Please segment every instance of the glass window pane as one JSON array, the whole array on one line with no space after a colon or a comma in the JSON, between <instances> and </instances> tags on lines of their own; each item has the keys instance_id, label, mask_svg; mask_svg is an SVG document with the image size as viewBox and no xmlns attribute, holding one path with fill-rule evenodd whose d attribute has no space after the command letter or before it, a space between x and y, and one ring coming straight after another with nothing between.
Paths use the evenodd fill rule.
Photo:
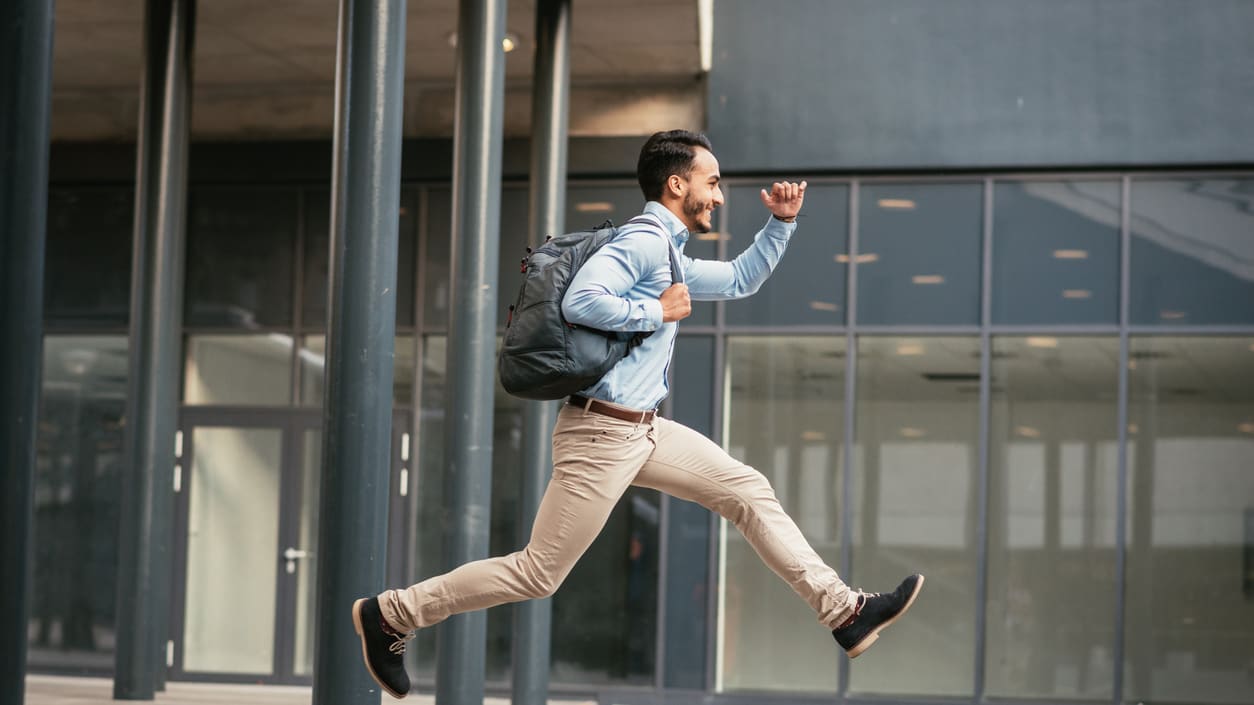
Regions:
<instances>
[{"instance_id":1,"label":"glass window pane","mask_svg":"<svg viewBox=\"0 0 1254 705\"><path fill-rule=\"evenodd\" d=\"M752 297L727 303L725 309L726 322L731 325L843 325L846 320L846 288L848 217L848 186L841 184L810 184L807 188L805 203L795 232L782 259L769 280ZM764 187L769 188L771 179L762 179L760 183L727 188L726 257L731 260L750 245L771 216L760 200L759 191Z\"/></svg>"},{"instance_id":2,"label":"glass window pane","mask_svg":"<svg viewBox=\"0 0 1254 705\"><path fill-rule=\"evenodd\" d=\"M126 336L50 336L45 336L33 500L33 551L28 638L28 663L31 668L109 672L114 666L117 527L124 460L122 452L128 369L128 349Z\"/></svg>"},{"instance_id":3,"label":"glass window pane","mask_svg":"<svg viewBox=\"0 0 1254 705\"><path fill-rule=\"evenodd\" d=\"M192 335L187 337L187 359L184 384L184 403L189 404L237 404L286 405L291 402L292 337L284 334L273 333L264 335Z\"/></svg>"},{"instance_id":4,"label":"glass window pane","mask_svg":"<svg viewBox=\"0 0 1254 705\"><path fill-rule=\"evenodd\" d=\"M1215 179L1191 181L1133 181L1131 188L1131 319L1133 323L1170 325L1254 323L1254 179L1238 180Z\"/></svg>"},{"instance_id":5,"label":"glass window pane","mask_svg":"<svg viewBox=\"0 0 1254 705\"><path fill-rule=\"evenodd\" d=\"M312 189L304 193L305 212L304 229L302 325L305 329L326 328L329 281L330 192L320 189ZM400 216L398 229L396 325L402 327L413 326L415 272L414 249L416 245L416 227L418 220L417 192L413 189L403 188L400 197Z\"/></svg>"},{"instance_id":6,"label":"glass window pane","mask_svg":"<svg viewBox=\"0 0 1254 705\"><path fill-rule=\"evenodd\" d=\"M864 324L978 324L980 317L982 190L981 184L870 184L862 185L859 201L858 322Z\"/></svg>"},{"instance_id":7,"label":"glass window pane","mask_svg":"<svg viewBox=\"0 0 1254 705\"><path fill-rule=\"evenodd\" d=\"M1000 183L995 186L993 237L993 322L1000 324L1111 324L1118 323L1121 202L1121 188L1119 182L1055 182L1034 181L1019 183Z\"/></svg>"},{"instance_id":8,"label":"glass window pane","mask_svg":"<svg viewBox=\"0 0 1254 705\"><path fill-rule=\"evenodd\" d=\"M1126 631L1125 698L1128 702L1250 703L1250 668L1254 647L1254 392L1254 337L1133 337L1130 348Z\"/></svg>"},{"instance_id":9,"label":"glass window pane","mask_svg":"<svg viewBox=\"0 0 1254 705\"><path fill-rule=\"evenodd\" d=\"M656 602L658 554L658 493L633 487L618 504L602 532L575 567L553 599L552 680L555 684L653 684L657 627ZM431 335L423 340L422 408L417 453L418 481L417 520L418 526L446 526L444 484L445 401L447 373L447 339ZM517 529L518 458L521 451L522 403L497 386L495 398L492 509L490 554L501 555L521 549L526 541ZM487 679L503 685L509 679L511 656L511 610L488 610ZM417 580L447 571L440 532L421 532L414 542ZM418 630L410 659L412 671L421 682L435 680L436 629Z\"/></svg>"},{"instance_id":10,"label":"glass window pane","mask_svg":"<svg viewBox=\"0 0 1254 705\"><path fill-rule=\"evenodd\" d=\"M784 509L793 518L815 550L830 566L838 566L840 542L840 494L844 431L843 411L845 340L837 337L741 337L728 340L728 371L730 381L726 446L730 454L764 473ZM829 632L816 625L816 614L781 579L768 569L740 533L724 521L720 539L726 577L720 588L719 668L722 691L749 690L835 693L837 685L834 663L838 650Z\"/></svg>"},{"instance_id":11,"label":"glass window pane","mask_svg":"<svg viewBox=\"0 0 1254 705\"><path fill-rule=\"evenodd\" d=\"M273 671L275 604L273 597L277 583L278 521L282 436L281 430L199 427L192 433L192 466L190 471L186 573L186 607L184 611L184 667L186 671L267 674Z\"/></svg>"},{"instance_id":12,"label":"glass window pane","mask_svg":"<svg viewBox=\"0 0 1254 705\"><path fill-rule=\"evenodd\" d=\"M861 337L858 343L855 464L853 512L853 583L869 591L891 590L910 572L922 572L928 579L922 596L905 619L893 627L891 657L860 659L852 664L850 693L964 696L973 692L976 558L975 528L977 519L979 423L979 339L974 337Z\"/></svg>"},{"instance_id":13,"label":"glass window pane","mask_svg":"<svg viewBox=\"0 0 1254 705\"><path fill-rule=\"evenodd\" d=\"M321 406L324 400L325 386L325 350L326 340L324 335L312 335L303 337L302 348L299 355L301 375L300 388L300 404L307 406ZM415 371L414 360L415 353L413 335L397 335L394 342L393 385L393 405L399 407L409 407L412 402L412 392Z\"/></svg>"},{"instance_id":14,"label":"glass window pane","mask_svg":"<svg viewBox=\"0 0 1254 705\"><path fill-rule=\"evenodd\" d=\"M251 328L290 325L292 320L293 251L298 217L298 194L292 190L247 188L215 189L193 190L190 197L187 231L186 297L186 326Z\"/></svg>"},{"instance_id":15,"label":"glass window pane","mask_svg":"<svg viewBox=\"0 0 1254 705\"><path fill-rule=\"evenodd\" d=\"M990 696L1011 698L1109 700L1112 695L1116 582L1114 573L1118 454L1117 402L1119 342L1117 338L1014 337L994 339L990 447L989 567L987 615L986 691Z\"/></svg>"},{"instance_id":16,"label":"glass window pane","mask_svg":"<svg viewBox=\"0 0 1254 705\"><path fill-rule=\"evenodd\" d=\"M44 294L45 318L49 323L76 326L125 326L128 320L133 229L134 196L132 189L77 188L73 189L51 189L49 193Z\"/></svg>"}]
</instances>

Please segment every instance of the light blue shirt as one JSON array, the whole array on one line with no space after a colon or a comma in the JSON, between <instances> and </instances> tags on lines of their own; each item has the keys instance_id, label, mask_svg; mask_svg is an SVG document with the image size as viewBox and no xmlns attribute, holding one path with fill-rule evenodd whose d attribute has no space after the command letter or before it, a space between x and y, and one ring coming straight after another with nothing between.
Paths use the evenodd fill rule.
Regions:
<instances>
[{"instance_id":1,"label":"light blue shirt","mask_svg":"<svg viewBox=\"0 0 1254 705\"><path fill-rule=\"evenodd\" d=\"M644 331L655 331L582 395L638 409L655 409L669 393L667 373L673 351L677 322L663 323L660 296L672 283L670 260L666 247L675 247L692 300L728 300L746 297L756 292L777 265L796 226L771 217L749 247L731 262L689 258L682 253L690 234L683 222L660 203L652 200L645 205L646 221L622 225L619 235L596 252L577 272L561 304L566 321L593 328L627 334ZM659 229L658 220L666 231Z\"/></svg>"}]
</instances>

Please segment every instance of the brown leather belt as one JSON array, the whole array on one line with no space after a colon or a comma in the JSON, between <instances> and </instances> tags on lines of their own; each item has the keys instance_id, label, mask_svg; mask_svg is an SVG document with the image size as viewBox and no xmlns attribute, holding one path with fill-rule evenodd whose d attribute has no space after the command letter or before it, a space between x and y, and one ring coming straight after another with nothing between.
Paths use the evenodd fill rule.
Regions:
<instances>
[{"instance_id":1,"label":"brown leather belt","mask_svg":"<svg viewBox=\"0 0 1254 705\"><path fill-rule=\"evenodd\" d=\"M570 395L568 402L572 405L596 413L625 421L637 423L651 423L655 416L655 410L641 411L623 409L598 400L589 398L579 395Z\"/></svg>"}]
</instances>

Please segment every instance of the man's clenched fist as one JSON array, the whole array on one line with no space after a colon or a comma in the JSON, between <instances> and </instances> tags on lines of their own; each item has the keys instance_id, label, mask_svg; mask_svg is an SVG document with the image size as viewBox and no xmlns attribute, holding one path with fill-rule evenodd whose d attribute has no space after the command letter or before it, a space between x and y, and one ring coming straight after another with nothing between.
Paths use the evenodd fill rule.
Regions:
<instances>
[{"instance_id":1,"label":"man's clenched fist","mask_svg":"<svg viewBox=\"0 0 1254 705\"><path fill-rule=\"evenodd\" d=\"M662 306L663 322L675 322L687 317L691 314L691 301L687 285L682 283L675 283L666 289L659 298Z\"/></svg>"}]
</instances>

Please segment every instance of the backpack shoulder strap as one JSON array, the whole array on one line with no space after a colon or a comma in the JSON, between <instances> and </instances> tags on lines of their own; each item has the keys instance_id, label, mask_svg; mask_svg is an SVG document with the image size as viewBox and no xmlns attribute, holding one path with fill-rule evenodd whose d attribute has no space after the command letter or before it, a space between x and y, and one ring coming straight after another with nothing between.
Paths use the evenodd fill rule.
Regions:
<instances>
[{"instance_id":1,"label":"backpack shoulder strap","mask_svg":"<svg viewBox=\"0 0 1254 705\"><path fill-rule=\"evenodd\" d=\"M657 226L663 239L666 243L670 263L672 284L677 283L682 283L684 279L682 267L679 261L677 252L671 239L667 234L663 223L655 217L648 214L641 214L627 221L624 225L635 223L648 223Z\"/></svg>"}]
</instances>

